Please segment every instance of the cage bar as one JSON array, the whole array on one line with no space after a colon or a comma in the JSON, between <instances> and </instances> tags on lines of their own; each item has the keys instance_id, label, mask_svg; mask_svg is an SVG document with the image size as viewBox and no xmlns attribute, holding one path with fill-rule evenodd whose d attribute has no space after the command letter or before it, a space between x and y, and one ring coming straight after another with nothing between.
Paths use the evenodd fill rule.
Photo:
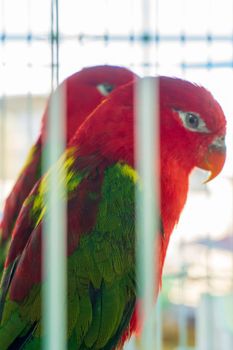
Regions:
<instances>
[{"instance_id":1,"label":"cage bar","mask_svg":"<svg viewBox=\"0 0 233 350\"><path fill-rule=\"evenodd\" d=\"M6 169L6 107L7 109L6 102L6 95L4 89L4 84L3 82L3 86L1 93L0 102L0 153L1 157L0 166L0 177L1 181L0 186L0 203L2 204L5 197L5 191L6 175L5 177ZM1 29L2 33L5 33L5 2L2 0L1 5ZM4 56L5 42L1 42L2 57L0 62L1 66L1 71L3 72L5 67L4 64ZM5 74L2 74L1 78L4 83L5 82ZM0 218L1 220L1 216L0 214Z\"/></svg>"},{"instance_id":2,"label":"cage bar","mask_svg":"<svg viewBox=\"0 0 233 350\"><path fill-rule=\"evenodd\" d=\"M155 321L156 317L155 306L155 297L158 286L158 281L156 281L157 272L157 249L156 234L159 230L159 220L158 216L159 200L159 181L158 176L159 142L158 119L158 89L155 78L147 77L139 80L137 83L135 95L136 115L136 138L136 160L137 168L141 182L139 186L136 190L136 245L137 267L138 294L139 302L142 303L140 318L143 323L143 327L141 345L142 349L156 349L155 328Z\"/></svg>"},{"instance_id":3,"label":"cage bar","mask_svg":"<svg viewBox=\"0 0 233 350\"><path fill-rule=\"evenodd\" d=\"M66 174L63 165L63 158L59 157L63 152L65 148L65 137L66 133L65 122L65 87L57 89L52 95L49 108L49 114L47 130L48 140L44 149L44 165L45 169L50 169L46 179L48 191L45 196L46 210L45 220L43 234L43 252L44 250L43 261L44 284L43 295L43 327L44 337L43 348L47 350L65 350L67 347L67 300L67 269L66 254L67 250L66 227L66 188L65 184ZM58 23L58 1L52 1L52 18L51 43L52 65L51 72L52 92L59 82L59 41L58 34L59 30ZM56 162L59 158L59 162Z\"/></svg>"}]
</instances>

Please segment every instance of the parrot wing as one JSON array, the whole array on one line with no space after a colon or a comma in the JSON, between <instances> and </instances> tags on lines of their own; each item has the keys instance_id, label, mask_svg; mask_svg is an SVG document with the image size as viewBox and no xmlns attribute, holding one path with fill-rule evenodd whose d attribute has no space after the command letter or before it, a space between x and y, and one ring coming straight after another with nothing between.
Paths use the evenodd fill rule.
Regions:
<instances>
[{"instance_id":1,"label":"parrot wing","mask_svg":"<svg viewBox=\"0 0 233 350\"><path fill-rule=\"evenodd\" d=\"M12 190L5 203L4 210L4 215L2 221L0 225L0 277L3 270L5 260L12 232L17 218L23 203L29 194L37 180L41 177L41 145L39 141L32 147L24 166Z\"/></svg>"},{"instance_id":2,"label":"parrot wing","mask_svg":"<svg viewBox=\"0 0 233 350\"><path fill-rule=\"evenodd\" d=\"M136 172L126 164L117 163L111 166L102 166L96 167L91 160L92 168L88 169L84 164L81 171L77 171L77 166L70 155L66 162L67 171L68 213L68 348L83 349L114 349L129 324L134 309L136 296L135 288L135 266L134 247L135 243L134 220L134 190L136 179ZM32 191L25 204L20 216L25 217L22 212L25 211L29 221L34 221L34 227L28 235L29 238L24 248L14 245L17 235L15 231L10 249L1 286L0 313L0 346L1 350L25 346L24 349L31 349L40 344L41 336L41 228L45 211L41 197L46 189L46 176L39 185ZM87 162L82 160L77 160L82 163Z\"/></svg>"}]
</instances>

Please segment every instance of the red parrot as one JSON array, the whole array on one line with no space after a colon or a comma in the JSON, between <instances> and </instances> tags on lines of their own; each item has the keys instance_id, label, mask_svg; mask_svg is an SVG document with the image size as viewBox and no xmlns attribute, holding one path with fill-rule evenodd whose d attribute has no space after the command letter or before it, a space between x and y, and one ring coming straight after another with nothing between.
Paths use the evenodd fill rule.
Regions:
<instances>
[{"instance_id":1,"label":"red parrot","mask_svg":"<svg viewBox=\"0 0 233 350\"><path fill-rule=\"evenodd\" d=\"M121 67L104 65L106 66L97 66L85 68L67 78L62 84L63 87L65 83L66 98L67 102L66 109L67 130L66 139L68 143L77 129L92 110L113 90L119 86L125 84L137 76L128 69ZM43 116L40 134L36 142L32 147L25 165L22 170L11 192L6 201L2 221L0 225L0 271L2 271L1 264L4 260L5 256L5 247L10 239L13 228L23 202L37 181L42 176L41 161L42 144L45 140L45 127L48 114L48 105Z\"/></svg>"},{"instance_id":2,"label":"red parrot","mask_svg":"<svg viewBox=\"0 0 233 350\"><path fill-rule=\"evenodd\" d=\"M63 156L63 161L56 164L58 171L62 164L66 167L68 236L68 320L67 339L68 349L89 350L101 350L121 349L125 340L135 329L135 314L136 292L135 269L135 189L140 179L135 169L134 148L134 105L133 101L135 81L116 89L89 116L77 131ZM159 77L160 107L160 167L161 203L160 219L164 231L159 235L158 254L160 280L167 248L172 231L179 218L187 197L189 173L196 167L209 170L212 178L218 175L224 164L226 151L225 144L226 120L220 105L206 89L184 80L166 77ZM48 172L35 186L24 203L16 222L2 280L0 299L0 350L19 348L28 349L40 348L42 334L41 333L41 231L46 209L43 203L43 197L47 190Z\"/></svg>"}]
</instances>

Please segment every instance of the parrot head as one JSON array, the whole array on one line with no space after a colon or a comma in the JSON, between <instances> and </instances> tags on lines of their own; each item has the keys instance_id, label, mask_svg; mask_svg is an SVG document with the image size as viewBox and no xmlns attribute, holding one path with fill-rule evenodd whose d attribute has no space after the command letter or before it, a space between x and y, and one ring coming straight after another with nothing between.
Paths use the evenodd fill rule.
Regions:
<instances>
[{"instance_id":1,"label":"parrot head","mask_svg":"<svg viewBox=\"0 0 233 350\"><path fill-rule=\"evenodd\" d=\"M61 85L57 88L55 92L59 91L60 87L64 88L66 95L66 121L67 143L70 141L76 130L93 109L94 109L116 88L127 83L135 78L137 76L133 72L123 67L106 65L94 66L85 68L75 73L63 81ZM44 138L46 121L48 117L48 107L47 105L42 121L41 133Z\"/></svg>"},{"instance_id":2,"label":"parrot head","mask_svg":"<svg viewBox=\"0 0 233 350\"><path fill-rule=\"evenodd\" d=\"M195 166L210 172L209 181L217 176L223 168L226 156L225 136L226 130L226 120L221 107L209 91L202 87L184 80L180 79L164 77L160 77L160 98L161 130L162 134L161 139L162 146L172 155L181 166L190 170ZM163 145L165 141L166 145Z\"/></svg>"},{"instance_id":3,"label":"parrot head","mask_svg":"<svg viewBox=\"0 0 233 350\"><path fill-rule=\"evenodd\" d=\"M159 79L159 99L161 162L166 173L176 172L175 169L183 170L187 179L190 172L194 167L198 167L207 170L211 172L209 180L217 176L220 172L224 164L226 155L225 139L226 127L226 120L221 107L208 90L185 80L161 76ZM134 166L134 95L135 83L133 81L119 88L108 96L105 100L90 116L83 124L74 140L74 145L78 140L78 136L91 152L92 145L108 158L114 160L123 160Z\"/></svg>"},{"instance_id":4,"label":"parrot head","mask_svg":"<svg viewBox=\"0 0 233 350\"><path fill-rule=\"evenodd\" d=\"M204 88L184 80L166 77L158 77L159 97L160 148L159 170L160 182L160 213L163 231L163 236L161 252L160 269L161 274L170 235L178 222L187 198L189 183L189 175L196 166L211 172L209 180L217 176L220 172L224 164L226 155L225 139L226 127L226 119L220 106L210 93ZM117 162L127 163L131 167L135 167L134 137L135 133L134 91L136 82L130 82L114 91L94 110L77 131L72 141L72 146L76 147L81 160L92 155L93 164L113 164Z\"/></svg>"}]
</instances>

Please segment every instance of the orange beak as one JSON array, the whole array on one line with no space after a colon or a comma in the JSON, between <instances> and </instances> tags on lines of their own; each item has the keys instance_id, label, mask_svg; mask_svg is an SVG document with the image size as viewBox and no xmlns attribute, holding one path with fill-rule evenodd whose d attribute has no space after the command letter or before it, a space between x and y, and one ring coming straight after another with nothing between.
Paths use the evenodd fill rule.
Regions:
<instances>
[{"instance_id":1,"label":"orange beak","mask_svg":"<svg viewBox=\"0 0 233 350\"><path fill-rule=\"evenodd\" d=\"M226 157L226 152L225 137L223 136L215 139L211 145L209 146L208 151L203 160L200 164L198 164L199 167L205 170L210 171L210 175L204 183L206 183L210 181L216 177L221 171L224 165Z\"/></svg>"}]
</instances>

